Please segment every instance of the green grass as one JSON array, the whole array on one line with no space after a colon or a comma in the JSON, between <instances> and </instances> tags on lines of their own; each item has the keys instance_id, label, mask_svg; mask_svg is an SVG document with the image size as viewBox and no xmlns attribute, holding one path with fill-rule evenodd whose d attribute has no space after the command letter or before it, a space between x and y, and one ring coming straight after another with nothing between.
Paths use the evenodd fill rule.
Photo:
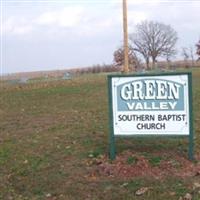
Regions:
<instances>
[{"instance_id":1,"label":"green grass","mask_svg":"<svg viewBox=\"0 0 200 200\"><path fill-rule=\"evenodd\" d=\"M160 156L155 156L157 157L151 157L149 160L150 164L153 166L158 166L160 163L162 159Z\"/></svg>"},{"instance_id":2,"label":"green grass","mask_svg":"<svg viewBox=\"0 0 200 200\"><path fill-rule=\"evenodd\" d=\"M88 166L88 160L93 159L97 159L103 155L106 156L108 151L108 104L106 74L103 75L88 75L74 78L73 80L65 80L49 82L36 82L23 85L10 85L2 84L0 91L0 192L0 199L47 199L50 193L52 199L70 199L74 200L81 199L151 199L169 199L173 200L191 191L191 185L194 181L192 177L185 180L168 176L161 184L160 181L149 177L126 178L101 176L91 179L87 178L93 170L94 172L96 165ZM153 154L160 151L170 151L187 157L187 140L165 139L152 140L144 139L134 139L132 140L120 139L117 142L117 150L119 154L126 150L137 152L148 158L150 163L153 167L158 166L163 159L159 156ZM194 103L195 142L196 152L199 152L200 142L198 138L200 134L200 70L195 69L193 77ZM135 191L141 187L151 187L149 191L139 198L135 196ZM131 166L137 164L137 159L131 155L127 160L127 164ZM200 198L199 194L195 193L193 197L197 199ZM175 192L175 196L169 196L169 191Z\"/></svg>"},{"instance_id":3,"label":"green grass","mask_svg":"<svg viewBox=\"0 0 200 200\"><path fill-rule=\"evenodd\" d=\"M133 164L136 164L138 160L136 157L130 156L129 156L127 160L127 164L131 164L129 165Z\"/></svg>"}]
</instances>

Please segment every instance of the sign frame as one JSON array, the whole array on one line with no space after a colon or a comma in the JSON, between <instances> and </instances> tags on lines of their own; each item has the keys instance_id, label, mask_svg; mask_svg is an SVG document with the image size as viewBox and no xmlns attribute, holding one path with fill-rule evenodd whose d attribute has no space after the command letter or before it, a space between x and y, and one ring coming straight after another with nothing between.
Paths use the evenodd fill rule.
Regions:
<instances>
[{"instance_id":1,"label":"sign frame","mask_svg":"<svg viewBox=\"0 0 200 200\"><path fill-rule=\"evenodd\" d=\"M194 149L193 134L194 136L193 130L194 132L193 123L193 115L192 94L192 73L190 72L163 72L159 73L152 73L132 74L111 74L107 76L108 89L108 93L109 121L109 156L112 161L116 158L116 150L115 139L118 138L123 138L150 137L157 137L166 138L170 137L177 138L177 137L188 138L188 148L189 148L188 152L188 156L190 160L194 160ZM188 100L189 106L188 104L189 112L189 135L180 135L174 134L170 135L160 134L159 135L153 134L149 135L145 134L141 134L135 135L137 134L125 135L115 135L114 132L113 120L114 122L113 115L113 106L112 85L112 78L133 77L145 77L152 76L150 77L169 76L176 76L179 75L186 75L188 78Z\"/></svg>"}]
</instances>

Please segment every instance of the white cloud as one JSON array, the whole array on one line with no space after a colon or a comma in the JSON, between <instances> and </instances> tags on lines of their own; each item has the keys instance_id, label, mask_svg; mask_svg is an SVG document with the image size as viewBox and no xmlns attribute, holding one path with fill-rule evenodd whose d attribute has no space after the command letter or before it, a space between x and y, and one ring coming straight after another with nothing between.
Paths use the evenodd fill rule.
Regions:
<instances>
[{"instance_id":1,"label":"white cloud","mask_svg":"<svg viewBox=\"0 0 200 200\"><path fill-rule=\"evenodd\" d=\"M117 13L110 15L110 10L101 10L96 9L92 6L87 7L84 5L80 6L74 5L69 5L62 8L60 7L55 8L51 8L36 15L32 12L30 16L29 15L25 15L18 13L14 15L7 17L3 25L3 33L10 35L24 35L33 33L34 34L41 33L41 31L45 31L46 36L51 36L56 34L60 36L67 33L64 32L67 30L71 32L69 33L76 35L92 36L97 35L111 28L120 22L118 10L114 11Z\"/></svg>"},{"instance_id":2,"label":"white cloud","mask_svg":"<svg viewBox=\"0 0 200 200\"><path fill-rule=\"evenodd\" d=\"M153 5L157 5L162 1L158 0L128 0L127 3L128 1L128 6L129 6L142 5L140 4L145 5L149 4Z\"/></svg>"},{"instance_id":3,"label":"white cloud","mask_svg":"<svg viewBox=\"0 0 200 200\"><path fill-rule=\"evenodd\" d=\"M32 24L28 22L30 21L29 20L24 18L25 17L14 16L9 17L7 20L6 20L3 22L2 27L2 34L20 35L22 35L32 32L34 28Z\"/></svg>"},{"instance_id":4,"label":"white cloud","mask_svg":"<svg viewBox=\"0 0 200 200\"><path fill-rule=\"evenodd\" d=\"M34 21L36 24L48 26L53 26L68 27L72 27L77 26L81 23L83 15L84 15L84 8L79 6L67 6L69 7L64 7L63 9L55 11L50 11L43 13L35 20Z\"/></svg>"},{"instance_id":5,"label":"white cloud","mask_svg":"<svg viewBox=\"0 0 200 200\"><path fill-rule=\"evenodd\" d=\"M60 28L71 28L76 27L80 25L84 22L84 14L85 16L84 8L80 6L70 6L66 7L43 12L36 16L34 13L31 13L31 16L25 16L22 14L18 13L14 15L12 15L6 18L4 18L2 27L3 27L2 33L4 34L15 35L23 35L31 33L33 31L39 31L43 27L52 31L53 30L57 30Z\"/></svg>"},{"instance_id":6,"label":"white cloud","mask_svg":"<svg viewBox=\"0 0 200 200\"><path fill-rule=\"evenodd\" d=\"M140 11L133 11L129 12L129 20L131 25L133 22L134 25L140 23L142 21L146 20L148 18L148 14L146 12Z\"/></svg>"},{"instance_id":7,"label":"white cloud","mask_svg":"<svg viewBox=\"0 0 200 200\"><path fill-rule=\"evenodd\" d=\"M5 32L9 33L7 32L12 32L12 31L14 27L14 22L15 22L14 18L11 17L5 21L2 25L2 33L7 33Z\"/></svg>"},{"instance_id":8,"label":"white cloud","mask_svg":"<svg viewBox=\"0 0 200 200\"><path fill-rule=\"evenodd\" d=\"M13 31L14 34L22 35L27 34L31 32L32 32L33 28L31 25L27 25L25 26L20 26L22 27L19 26L14 28Z\"/></svg>"}]
</instances>

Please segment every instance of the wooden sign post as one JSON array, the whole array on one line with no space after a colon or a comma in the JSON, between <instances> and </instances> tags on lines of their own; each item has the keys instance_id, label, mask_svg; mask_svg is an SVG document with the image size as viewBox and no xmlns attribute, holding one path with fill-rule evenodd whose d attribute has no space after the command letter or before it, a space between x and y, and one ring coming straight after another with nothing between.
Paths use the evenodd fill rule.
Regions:
<instances>
[{"instance_id":1,"label":"wooden sign post","mask_svg":"<svg viewBox=\"0 0 200 200\"><path fill-rule=\"evenodd\" d=\"M128 73L129 71L129 63L128 59L129 61L128 54L129 49L128 44L128 30L127 15L127 0L123 0L123 23L124 39L124 62L123 71L124 73Z\"/></svg>"}]
</instances>

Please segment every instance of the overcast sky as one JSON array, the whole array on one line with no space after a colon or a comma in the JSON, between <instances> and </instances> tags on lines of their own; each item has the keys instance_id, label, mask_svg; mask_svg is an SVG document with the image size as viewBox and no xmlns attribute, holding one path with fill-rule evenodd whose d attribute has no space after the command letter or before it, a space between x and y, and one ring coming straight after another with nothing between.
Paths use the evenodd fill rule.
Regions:
<instances>
[{"instance_id":1,"label":"overcast sky","mask_svg":"<svg viewBox=\"0 0 200 200\"><path fill-rule=\"evenodd\" d=\"M112 63L114 50L120 46L123 42L122 15L122 0L53 0L55 1L45 0L41 1L37 0L32 1L26 0L17 1L11 0L1 0L1 72L6 73L16 72L61 69L90 66L94 64ZM135 24L139 23L144 20L152 20L171 25L178 33L179 39L177 48L193 46L195 50L195 43L200 39L200 1L162 0L158 1L148 0L128 0L128 18L129 34L133 32Z\"/></svg>"}]
</instances>

